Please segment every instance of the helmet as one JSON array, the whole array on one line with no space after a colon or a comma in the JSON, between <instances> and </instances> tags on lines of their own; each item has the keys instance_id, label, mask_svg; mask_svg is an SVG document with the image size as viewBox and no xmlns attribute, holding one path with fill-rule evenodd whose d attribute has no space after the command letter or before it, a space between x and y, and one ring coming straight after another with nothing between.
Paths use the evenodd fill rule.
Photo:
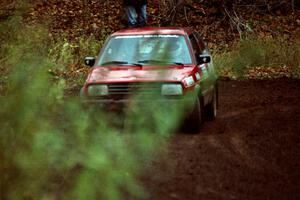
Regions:
<instances>
[{"instance_id":1,"label":"helmet","mask_svg":"<svg viewBox=\"0 0 300 200\"><path fill-rule=\"evenodd\" d=\"M179 55L180 57L182 50L182 45L180 41L178 40L176 39L178 38L173 38L175 39L170 40L168 45L167 48L168 53L166 54L168 54L170 58L178 58Z\"/></svg>"}]
</instances>

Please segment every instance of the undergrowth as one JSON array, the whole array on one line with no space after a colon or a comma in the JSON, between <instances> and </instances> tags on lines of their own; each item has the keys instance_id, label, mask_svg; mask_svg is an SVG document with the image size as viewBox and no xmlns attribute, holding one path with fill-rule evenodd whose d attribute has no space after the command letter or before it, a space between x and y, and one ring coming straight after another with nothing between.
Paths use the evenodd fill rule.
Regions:
<instances>
[{"instance_id":1,"label":"undergrowth","mask_svg":"<svg viewBox=\"0 0 300 200\"><path fill-rule=\"evenodd\" d=\"M82 66L82 58L87 55L96 56L107 35L103 33L101 38L81 38L76 41L69 41L65 35L54 40L49 37L47 28L39 25L31 26L22 24L22 17L17 15L0 24L0 67L1 75L0 122L1 126L0 141L0 175L1 190L0 199L80 199L138 199L146 197L146 192L137 180L145 165L151 161L153 152L163 147L174 128L178 123L184 107L169 107L151 103L134 106L122 116L99 109L87 109L82 106L76 97L65 96L65 90L82 85L88 69ZM257 67L278 67L287 66L293 68L293 73L299 75L299 43L286 45L284 39L270 39L266 40L254 39L247 39L238 43L232 51L221 54L215 56L215 64L220 73L243 78L249 69ZM123 131L110 124L116 123L124 123Z\"/></svg>"},{"instance_id":2,"label":"undergrowth","mask_svg":"<svg viewBox=\"0 0 300 200\"><path fill-rule=\"evenodd\" d=\"M104 39L101 39L90 36L91 37L83 37L79 38L75 41L71 41L67 39L67 36L62 36L62 37L55 40L56 41L51 40L47 57L53 64L47 71L52 75L52 80L58 80L62 79L66 82L66 86L65 90L70 93L74 95L74 92L79 91L80 87L84 82L86 77L89 70L84 64L83 59L86 56L97 56L99 50L101 46L104 42ZM107 34L103 34L102 38L107 37Z\"/></svg>"},{"instance_id":3,"label":"undergrowth","mask_svg":"<svg viewBox=\"0 0 300 200\"><path fill-rule=\"evenodd\" d=\"M163 147L178 121L183 108L179 108L161 109L161 105L149 103L142 106L138 105L134 106L123 115L106 112L96 108L88 109L82 106L76 96L65 97L64 92L68 86L68 74L72 66L68 64L72 62L76 64L84 54L96 54L100 44L93 39L82 39L76 45L63 39L53 45L46 28L42 26L29 26L22 24L20 16L0 25L0 35L7 40L1 44L1 67L8 69L5 81L5 92L0 99L0 122L1 126L0 141L0 174L1 190L0 199L6 200L37 199L113 199L140 199L146 197L146 191L137 180L143 169L152 158L153 152ZM124 130L110 124L115 122L124 123ZM75 72L83 76L79 66L73 66Z\"/></svg>"},{"instance_id":4,"label":"undergrowth","mask_svg":"<svg viewBox=\"0 0 300 200\"><path fill-rule=\"evenodd\" d=\"M280 37L276 38L272 38L260 39L255 37L251 37L242 40L237 43L234 46L232 50L219 54L214 54L214 63L218 71L221 76L226 76L232 78L245 78L249 77L254 78L273 78L285 76L288 77L300 77L300 41L289 42L283 38ZM261 70L264 73L260 74Z\"/></svg>"}]
</instances>

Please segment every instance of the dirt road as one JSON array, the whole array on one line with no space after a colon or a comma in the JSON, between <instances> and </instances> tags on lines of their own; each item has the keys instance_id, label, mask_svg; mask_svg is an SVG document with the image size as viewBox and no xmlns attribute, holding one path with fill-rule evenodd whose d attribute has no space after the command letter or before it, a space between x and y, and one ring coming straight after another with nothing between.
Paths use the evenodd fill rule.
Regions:
<instances>
[{"instance_id":1,"label":"dirt road","mask_svg":"<svg viewBox=\"0 0 300 200\"><path fill-rule=\"evenodd\" d=\"M175 134L166 154L152 162L150 174L142 180L150 192L150 199L162 200L169 199L203 199L207 200L212 199L300 199L300 81L284 79L279 80L249 81L220 81L220 103L218 116L215 121L205 123L200 134L192 135L181 133Z\"/></svg>"}]
</instances>

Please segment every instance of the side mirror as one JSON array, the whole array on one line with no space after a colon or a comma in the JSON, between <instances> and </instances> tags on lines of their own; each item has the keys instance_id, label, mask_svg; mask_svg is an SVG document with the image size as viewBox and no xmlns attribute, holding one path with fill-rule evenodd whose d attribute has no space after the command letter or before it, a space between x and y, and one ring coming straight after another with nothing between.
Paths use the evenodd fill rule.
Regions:
<instances>
[{"instance_id":1,"label":"side mirror","mask_svg":"<svg viewBox=\"0 0 300 200\"><path fill-rule=\"evenodd\" d=\"M85 57L84 61L85 63L85 65L92 67L95 63L95 59L96 61L95 57Z\"/></svg>"},{"instance_id":2,"label":"side mirror","mask_svg":"<svg viewBox=\"0 0 300 200\"><path fill-rule=\"evenodd\" d=\"M211 62L211 56L207 55L199 55L199 58L198 56L200 64L209 63Z\"/></svg>"}]
</instances>

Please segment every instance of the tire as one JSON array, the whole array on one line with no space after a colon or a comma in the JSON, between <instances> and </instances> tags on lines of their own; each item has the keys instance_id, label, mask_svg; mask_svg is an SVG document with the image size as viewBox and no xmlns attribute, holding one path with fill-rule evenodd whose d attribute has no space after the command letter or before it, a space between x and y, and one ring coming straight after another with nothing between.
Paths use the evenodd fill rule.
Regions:
<instances>
[{"instance_id":1,"label":"tire","mask_svg":"<svg viewBox=\"0 0 300 200\"><path fill-rule=\"evenodd\" d=\"M190 133L195 133L193 134L199 133L201 128L204 121L204 109L203 98L199 97L200 98L197 98L193 109L192 112L189 117L188 124L187 122L188 128Z\"/></svg>"},{"instance_id":2,"label":"tire","mask_svg":"<svg viewBox=\"0 0 300 200\"><path fill-rule=\"evenodd\" d=\"M217 87L214 87L213 91L212 98L211 102L207 105L205 107L205 115L207 120L211 121L215 119L217 115L218 101L218 94L217 94L218 92Z\"/></svg>"}]
</instances>

